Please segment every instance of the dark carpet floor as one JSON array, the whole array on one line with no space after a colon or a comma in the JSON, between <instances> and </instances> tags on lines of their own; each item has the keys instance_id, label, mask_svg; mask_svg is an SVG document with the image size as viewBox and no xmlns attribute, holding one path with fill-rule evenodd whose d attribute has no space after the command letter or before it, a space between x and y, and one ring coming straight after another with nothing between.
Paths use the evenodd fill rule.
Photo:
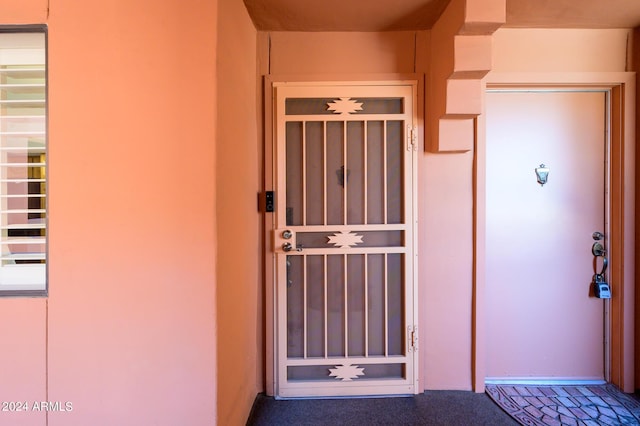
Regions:
<instances>
[{"instance_id":1,"label":"dark carpet floor","mask_svg":"<svg viewBox=\"0 0 640 426\"><path fill-rule=\"evenodd\" d=\"M485 394L462 391L429 391L412 397L382 398L342 399L277 400L263 395L258 395L247 423L248 426L259 425L279 426L284 425L356 425L360 426L379 425L432 425L455 426L486 425L497 426L518 424Z\"/></svg>"}]
</instances>

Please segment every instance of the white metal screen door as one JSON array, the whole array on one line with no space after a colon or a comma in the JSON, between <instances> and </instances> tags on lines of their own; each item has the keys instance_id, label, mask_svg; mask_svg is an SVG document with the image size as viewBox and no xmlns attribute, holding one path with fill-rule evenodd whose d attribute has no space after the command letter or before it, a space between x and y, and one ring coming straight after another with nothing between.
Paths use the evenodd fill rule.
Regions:
<instances>
[{"instance_id":1,"label":"white metal screen door","mask_svg":"<svg viewBox=\"0 0 640 426\"><path fill-rule=\"evenodd\" d=\"M415 83L374 85L275 83L276 198L274 250L276 254L276 396L283 397L410 394L416 393L417 331L415 327L414 210L415 129Z\"/></svg>"}]
</instances>

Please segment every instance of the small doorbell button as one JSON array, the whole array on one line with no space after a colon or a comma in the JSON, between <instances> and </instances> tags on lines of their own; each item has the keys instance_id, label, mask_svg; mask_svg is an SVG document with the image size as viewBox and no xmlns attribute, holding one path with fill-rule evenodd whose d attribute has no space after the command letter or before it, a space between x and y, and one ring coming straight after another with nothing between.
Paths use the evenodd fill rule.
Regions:
<instances>
[{"instance_id":1,"label":"small doorbell button","mask_svg":"<svg viewBox=\"0 0 640 426\"><path fill-rule=\"evenodd\" d=\"M275 210L274 197L274 191L266 191L265 194L265 212L274 212Z\"/></svg>"}]
</instances>

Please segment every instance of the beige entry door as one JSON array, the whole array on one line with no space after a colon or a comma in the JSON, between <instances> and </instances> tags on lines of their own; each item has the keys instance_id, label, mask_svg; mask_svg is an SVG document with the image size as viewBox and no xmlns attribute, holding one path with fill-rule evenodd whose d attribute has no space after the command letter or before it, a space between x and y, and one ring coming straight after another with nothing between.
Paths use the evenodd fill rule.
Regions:
<instances>
[{"instance_id":1,"label":"beige entry door","mask_svg":"<svg viewBox=\"0 0 640 426\"><path fill-rule=\"evenodd\" d=\"M592 282L594 273L603 271L603 259L592 254L595 232L604 234L600 242L605 248L607 233L605 203L608 95L606 91L496 91L487 92L486 103L486 213L487 381L585 382L605 380L605 310L609 301L593 297Z\"/></svg>"},{"instance_id":2,"label":"beige entry door","mask_svg":"<svg viewBox=\"0 0 640 426\"><path fill-rule=\"evenodd\" d=\"M274 248L276 267L275 394L280 397L412 394L416 391L417 334L414 254L416 213L414 207L416 147L415 138L416 85L410 82L392 84L275 84L276 194Z\"/></svg>"}]
</instances>

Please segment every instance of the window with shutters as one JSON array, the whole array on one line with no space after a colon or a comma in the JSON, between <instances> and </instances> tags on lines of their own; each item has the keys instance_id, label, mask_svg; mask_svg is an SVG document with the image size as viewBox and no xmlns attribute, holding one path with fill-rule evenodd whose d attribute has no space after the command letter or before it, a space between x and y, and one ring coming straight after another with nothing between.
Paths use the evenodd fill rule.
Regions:
<instances>
[{"instance_id":1,"label":"window with shutters","mask_svg":"<svg viewBox=\"0 0 640 426\"><path fill-rule=\"evenodd\" d=\"M45 295L47 288L47 139L47 78L46 55L46 30L42 27L0 27L0 295Z\"/></svg>"}]
</instances>

